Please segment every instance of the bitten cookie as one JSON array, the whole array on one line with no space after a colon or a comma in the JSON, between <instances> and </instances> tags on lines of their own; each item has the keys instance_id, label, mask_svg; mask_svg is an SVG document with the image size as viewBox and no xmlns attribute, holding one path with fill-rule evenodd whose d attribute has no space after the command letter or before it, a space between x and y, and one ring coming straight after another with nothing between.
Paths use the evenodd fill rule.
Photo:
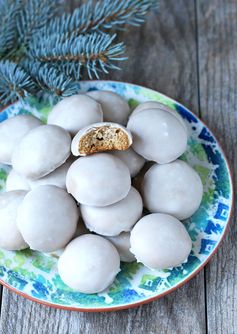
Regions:
<instances>
[{"instance_id":1,"label":"bitten cookie","mask_svg":"<svg viewBox=\"0 0 237 334\"><path fill-rule=\"evenodd\" d=\"M77 134L72 140L71 149L73 155L78 156L85 156L94 153L106 151L117 150L127 150L131 146L132 142L132 136L130 132L126 128L121 125L114 123L101 122L92 124L80 130Z\"/></svg>"}]
</instances>

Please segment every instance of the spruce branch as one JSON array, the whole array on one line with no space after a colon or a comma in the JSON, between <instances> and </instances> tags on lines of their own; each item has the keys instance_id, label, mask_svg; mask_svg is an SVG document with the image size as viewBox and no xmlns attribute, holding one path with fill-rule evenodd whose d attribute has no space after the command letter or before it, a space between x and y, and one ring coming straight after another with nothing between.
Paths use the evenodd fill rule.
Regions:
<instances>
[{"instance_id":1,"label":"spruce branch","mask_svg":"<svg viewBox=\"0 0 237 334\"><path fill-rule=\"evenodd\" d=\"M17 39L16 17L20 10L20 6L21 4L20 0L13 1L11 0L0 1L1 24L0 27L0 58L2 58L7 55L9 51L15 48L16 39Z\"/></svg>"},{"instance_id":2,"label":"spruce branch","mask_svg":"<svg viewBox=\"0 0 237 334\"><path fill-rule=\"evenodd\" d=\"M28 75L26 71L14 63L7 61L0 61L0 104L5 105L18 99L19 98L23 98L30 93L31 94L35 92L36 87L34 82L30 76Z\"/></svg>"},{"instance_id":3,"label":"spruce branch","mask_svg":"<svg viewBox=\"0 0 237 334\"><path fill-rule=\"evenodd\" d=\"M79 89L79 84L75 82L69 77L68 77L63 73L53 66L48 66L48 64L44 64L44 65L41 64L38 71L36 79L39 85L44 93L45 91L49 94L56 96L69 96L75 94Z\"/></svg>"},{"instance_id":4,"label":"spruce branch","mask_svg":"<svg viewBox=\"0 0 237 334\"><path fill-rule=\"evenodd\" d=\"M58 13L60 6L59 1L55 0L23 0L21 4L22 8L18 15L16 19L17 28L19 37L18 43L23 47L27 46L29 42L32 37L36 33L43 27L47 24L50 19Z\"/></svg>"},{"instance_id":5,"label":"spruce branch","mask_svg":"<svg viewBox=\"0 0 237 334\"><path fill-rule=\"evenodd\" d=\"M45 38L41 41L39 36L32 40L27 51L27 55L29 59L36 60L39 62L53 65L59 69L63 70L65 74L70 75L77 80L80 78L80 71L82 66L86 67L90 78L94 75L98 78L98 72L103 71L107 73L109 69L115 69L119 68L112 62L116 61L120 61L127 58L121 56L124 52L124 44L122 43L113 44L116 35L111 36L107 34L103 34L93 33L93 34L77 36L78 35L73 34L66 40L64 35L53 34L46 39Z\"/></svg>"},{"instance_id":6,"label":"spruce branch","mask_svg":"<svg viewBox=\"0 0 237 334\"><path fill-rule=\"evenodd\" d=\"M46 36L52 33L65 34L68 36L73 33L77 35L95 31L102 31L106 29L115 28L119 29L126 24L136 26L140 26L145 21L145 17L149 11L158 7L158 0L102 0L94 2L90 0L73 11L73 13L65 14L60 17L54 17L43 32Z\"/></svg>"},{"instance_id":7,"label":"spruce branch","mask_svg":"<svg viewBox=\"0 0 237 334\"><path fill-rule=\"evenodd\" d=\"M61 71L53 65L45 64L35 61L29 59L25 59L21 64L25 71L31 75L35 79L35 83L38 89L37 97L40 98L47 96L58 97L70 96L78 92L79 88L79 83L73 81L71 77L67 76Z\"/></svg>"},{"instance_id":8,"label":"spruce branch","mask_svg":"<svg viewBox=\"0 0 237 334\"><path fill-rule=\"evenodd\" d=\"M115 42L116 35L110 35L107 31L112 28L121 29L127 24L138 26L144 22L146 14L152 9L157 7L157 0L89 0L70 13L61 13L62 0L0 0L1 23L0 28L0 105L8 103L31 94L38 96L48 95L57 97L71 95L78 91L79 84L82 74L82 69L86 69L91 79L94 75L98 79L101 72L107 73L111 70L119 69L116 62L126 59L123 55L125 48L124 44Z\"/></svg>"}]
</instances>

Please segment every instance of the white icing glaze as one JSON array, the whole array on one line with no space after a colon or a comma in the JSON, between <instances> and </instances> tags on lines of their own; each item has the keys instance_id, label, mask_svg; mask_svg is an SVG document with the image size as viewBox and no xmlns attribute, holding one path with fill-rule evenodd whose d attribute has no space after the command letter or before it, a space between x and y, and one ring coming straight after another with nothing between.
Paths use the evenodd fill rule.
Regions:
<instances>
[{"instance_id":1,"label":"white icing glaze","mask_svg":"<svg viewBox=\"0 0 237 334\"><path fill-rule=\"evenodd\" d=\"M6 191L21 190L30 190L30 187L29 182L26 178L21 175L17 173L16 173L14 169L12 169L8 175L7 177L6 184Z\"/></svg>"},{"instance_id":2,"label":"white icing glaze","mask_svg":"<svg viewBox=\"0 0 237 334\"><path fill-rule=\"evenodd\" d=\"M52 172L43 177L39 179L28 179L28 181L32 189L38 186L43 185L54 185L63 189L66 189L66 175L70 166L71 165L73 161L72 159L69 159L59 167Z\"/></svg>"},{"instance_id":3,"label":"white icing glaze","mask_svg":"<svg viewBox=\"0 0 237 334\"><path fill-rule=\"evenodd\" d=\"M139 155L130 147L129 149L122 151L117 151L119 150L113 151L111 153L120 159L126 164L129 169L131 176L131 177L135 177L139 172L145 163L145 159L141 156Z\"/></svg>"},{"instance_id":4,"label":"white icing glaze","mask_svg":"<svg viewBox=\"0 0 237 334\"><path fill-rule=\"evenodd\" d=\"M115 236L119 234L124 231L130 231L132 227L140 218L142 214L143 206L141 196L135 188L131 187L130 191L126 197L120 201L110 205L102 207L96 206L92 206L82 205L80 206L82 217L88 229L99 234L107 236Z\"/></svg>"},{"instance_id":5,"label":"white icing glaze","mask_svg":"<svg viewBox=\"0 0 237 334\"><path fill-rule=\"evenodd\" d=\"M12 154L16 146L26 133L27 133L31 130L41 125L43 123L38 119L31 115L18 115L8 119L0 123L0 163L9 164L10 166L12 158Z\"/></svg>"},{"instance_id":6,"label":"white icing glaze","mask_svg":"<svg viewBox=\"0 0 237 334\"><path fill-rule=\"evenodd\" d=\"M157 101L148 101L140 104L135 108L130 116L131 117L138 114L141 111L148 109L158 109L166 111L170 113L176 117L184 127L187 132L187 130L186 125L182 117L176 111L161 103Z\"/></svg>"},{"instance_id":7,"label":"white icing glaze","mask_svg":"<svg viewBox=\"0 0 237 334\"><path fill-rule=\"evenodd\" d=\"M32 178L36 179L44 176L48 174L64 163L70 154L70 149L71 139L69 133L57 126L53 125L43 125L32 130L26 134L15 148L12 157L12 165L16 172L23 175L28 178Z\"/></svg>"},{"instance_id":8,"label":"white icing glaze","mask_svg":"<svg viewBox=\"0 0 237 334\"><path fill-rule=\"evenodd\" d=\"M93 91L87 92L87 96L88 95L97 101L101 104L104 116L104 121L119 123L123 125L126 125L130 111L130 109L128 103L119 95L113 92L109 91L101 91L95 90L97 91Z\"/></svg>"},{"instance_id":9,"label":"white icing glaze","mask_svg":"<svg viewBox=\"0 0 237 334\"><path fill-rule=\"evenodd\" d=\"M14 190L16 191L11 191L0 194L0 231L1 229L0 238L0 248L11 250L20 250L28 247L27 243L24 240L17 226L17 214L18 208L25 196L27 192L20 190Z\"/></svg>"},{"instance_id":10,"label":"white icing glaze","mask_svg":"<svg viewBox=\"0 0 237 334\"><path fill-rule=\"evenodd\" d=\"M145 207L151 212L157 212L170 214L181 220L188 218L199 208L202 199L203 191L203 186L200 178L196 171L191 168L188 164L180 160L177 160L171 163L163 165L153 165L145 174L142 186L142 191Z\"/></svg>"},{"instance_id":11,"label":"white icing glaze","mask_svg":"<svg viewBox=\"0 0 237 334\"><path fill-rule=\"evenodd\" d=\"M102 110L100 104L93 99L86 95L79 94L68 97L66 97L55 105L52 110L49 114L48 119L48 124L52 124L60 126L66 130L72 134L70 135L75 135L79 130L88 125L95 122L99 122L103 121L103 115Z\"/></svg>"},{"instance_id":12,"label":"white icing glaze","mask_svg":"<svg viewBox=\"0 0 237 334\"><path fill-rule=\"evenodd\" d=\"M130 251L130 246L131 248L130 241L130 232L123 232L117 236L110 237L106 237L107 239L111 241L116 248L120 256L120 260L124 262L132 262L136 260L135 256Z\"/></svg>"},{"instance_id":13,"label":"white icing glaze","mask_svg":"<svg viewBox=\"0 0 237 334\"><path fill-rule=\"evenodd\" d=\"M79 211L75 202L71 196L64 190L55 186L49 185L43 185L35 188L26 195L18 210L17 225L24 238L31 248L32 249L44 252L51 252L59 249L65 246L74 235L79 217Z\"/></svg>"},{"instance_id":14,"label":"white icing glaze","mask_svg":"<svg viewBox=\"0 0 237 334\"><path fill-rule=\"evenodd\" d=\"M131 186L131 180L128 168L121 160L108 153L98 153L77 159L70 167L67 174L66 181L67 191L72 194L77 201L82 204L94 206L104 206L112 204L121 200L127 196Z\"/></svg>"},{"instance_id":15,"label":"white icing glaze","mask_svg":"<svg viewBox=\"0 0 237 334\"><path fill-rule=\"evenodd\" d=\"M147 109L142 111L130 118L127 127L131 131L133 138L133 143L132 148L139 154L148 160L155 161L161 164L170 162L176 159L186 151L187 141L187 133L180 121L171 113L158 109Z\"/></svg>"},{"instance_id":16,"label":"white icing glaze","mask_svg":"<svg viewBox=\"0 0 237 334\"><path fill-rule=\"evenodd\" d=\"M59 274L64 282L66 284L73 289L80 292L89 294L101 292L111 285L120 269L120 260L118 252L111 242L99 236L90 234L86 234L77 238L70 242L59 259L58 264L58 268Z\"/></svg>"},{"instance_id":17,"label":"white icing glaze","mask_svg":"<svg viewBox=\"0 0 237 334\"><path fill-rule=\"evenodd\" d=\"M152 269L164 269L177 266L183 263L187 258L191 250L192 244L191 240L183 224L175 218L169 215L156 213L148 215L139 220L132 230L130 239L131 247L130 251L134 254L138 261L143 263L146 266Z\"/></svg>"}]
</instances>

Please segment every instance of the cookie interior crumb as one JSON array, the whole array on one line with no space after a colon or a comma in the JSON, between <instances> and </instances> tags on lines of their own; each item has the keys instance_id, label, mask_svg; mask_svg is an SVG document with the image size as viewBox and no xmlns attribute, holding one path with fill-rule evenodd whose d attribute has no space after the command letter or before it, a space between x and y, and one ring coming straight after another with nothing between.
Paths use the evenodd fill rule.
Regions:
<instances>
[{"instance_id":1,"label":"cookie interior crumb","mask_svg":"<svg viewBox=\"0 0 237 334\"><path fill-rule=\"evenodd\" d=\"M102 126L97 128L94 128L83 136L81 138L79 142L79 151L81 155L86 155L98 152L114 150L125 150L129 148L130 144L128 136L124 130L119 128L108 126Z\"/></svg>"}]
</instances>

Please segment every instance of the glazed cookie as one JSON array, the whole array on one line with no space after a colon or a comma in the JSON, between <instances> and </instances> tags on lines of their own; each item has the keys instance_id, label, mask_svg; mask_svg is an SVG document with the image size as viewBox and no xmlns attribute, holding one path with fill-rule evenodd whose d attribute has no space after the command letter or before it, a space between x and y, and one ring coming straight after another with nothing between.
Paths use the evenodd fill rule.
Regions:
<instances>
[{"instance_id":1,"label":"glazed cookie","mask_svg":"<svg viewBox=\"0 0 237 334\"><path fill-rule=\"evenodd\" d=\"M73 160L69 159L59 167L52 172L43 177L39 179L28 179L29 184L32 189L38 186L43 185L54 185L63 189L66 189L66 176L69 168L72 163L72 161Z\"/></svg>"},{"instance_id":2,"label":"glazed cookie","mask_svg":"<svg viewBox=\"0 0 237 334\"><path fill-rule=\"evenodd\" d=\"M130 252L131 243L130 245L130 232L123 232L117 236L110 237L106 237L116 248L120 256L120 260L124 262L132 262L136 261L135 255Z\"/></svg>"},{"instance_id":3,"label":"glazed cookie","mask_svg":"<svg viewBox=\"0 0 237 334\"><path fill-rule=\"evenodd\" d=\"M129 119L127 127L131 131L133 138L133 144L132 146L135 151L146 159L162 164L170 162L176 159L186 151L188 135L186 130L177 118L173 114L160 109L147 109L141 111Z\"/></svg>"},{"instance_id":4,"label":"glazed cookie","mask_svg":"<svg viewBox=\"0 0 237 334\"><path fill-rule=\"evenodd\" d=\"M130 231L133 226L140 218L142 214L143 206L141 196L135 188L131 187L130 191L126 197L120 201L110 205L102 207L96 206L92 206L82 205L80 206L82 217L88 229L99 234L107 236L115 236L119 234L124 231Z\"/></svg>"},{"instance_id":5,"label":"glazed cookie","mask_svg":"<svg viewBox=\"0 0 237 334\"><path fill-rule=\"evenodd\" d=\"M0 236L0 248L8 250L19 250L24 249L28 247L27 243L24 240L17 226L17 214L19 206L22 202L27 192L20 190L11 191L0 194L0 227L1 231Z\"/></svg>"},{"instance_id":6,"label":"glazed cookie","mask_svg":"<svg viewBox=\"0 0 237 334\"><path fill-rule=\"evenodd\" d=\"M14 169L12 169L8 175L6 181L6 191L21 190L30 190L30 187L29 182L26 178L21 175L17 173L16 173Z\"/></svg>"},{"instance_id":7,"label":"glazed cookie","mask_svg":"<svg viewBox=\"0 0 237 334\"><path fill-rule=\"evenodd\" d=\"M87 92L87 96L88 95L100 103L102 107L104 117L104 121L119 123L119 124L126 125L128 118L130 110L128 103L119 95L113 92L109 91L103 91L95 90L97 91L93 91Z\"/></svg>"},{"instance_id":8,"label":"glazed cookie","mask_svg":"<svg viewBox=\"0 0 237 334\"><path fill-rule=\"evenodd\" d=\"M52 125L44 125L32 130L26 134L15 148L12 157L12 165L16 172L28 178L36 179L44 176L50 173L65 162L68 157L69 157L70 153L71 138L68 132L58 126Z\"/></svg>"},{"instance_id":9,"label":"glazed cookie","mask_svg":"<svg viewBox=\"0 0 237 334\"><path fill-rule=\"evenodd\" d=\"M140 104L135 108L130 116L131 117L138 114L141 111L148 109L158 109L166 111L170 113L176 117L184 127L187 132L187 129L184 121L182 117L177 112L166 105L163 104L157 101L147 101Z\"/></svg>"},{"instance_id":10,"label":"glazed cookie","mask_svg":"<svg viewBox=\"0 0 237 334\"><path fill-rule=\"evenodd\" d=\"M131 177L135 177L139 172L141 170L145 163L145 159L142 156L138 155L131 147L126 150L122 151L115 150L117 151L112 151L111 153L120 159L126 164L129 169Z\"/></svg>"},{"instance_id":11,"label":"glazed cookie","mask_svg":"<svg viewBox=\"0 0 237 334\"><path fill-rule=\"evenodd\" d=\"M74 156L85 156L94 153L106 151L117 150L127 150L131 146L132 142L132 136L130 132L124 127L120 125L115 123L102 122L92 124L80 130L74 138L73 138L71 146L71 150Z\"/></svg>"},{"instance_id":12,"label":"glazed cookie","mask_svg":"<svg viewBox=\"0 0 237 334\"><path fill-rule=\"evenodd\" d=\"M177 266L183 263L187 259L192 247L192 242L183 224L178 220L170 215L162 214L151 214L144 217L136 224L131 232L130 243L131 243L131 247L130 251L135 255L137 261L152 269L165 269Z\"/></svg>"},{"instance_id":13,"label":"glazed cookie","mask_svg":"<svg viewBox=\"0 0 237 334\"><path fill-rule=\"evenodd\" d=\"M66 246L75 233L79 216L79 211L75 202L71 196L64 190L58 187L50 185L42 185L34 189L27 194L21 204L18 210L17 225L25 240L29 245L31 249L46 252L52 252Z\"/></svg>"},{"instance_id":14,"label":"glazed cookie","mask_svg":"<svg viewBox=\"0 0 237 334\"><path fill-rule=\"evenodd\" d=\"M52 124L60 126L69 132L74 136L79 130L92 123L99 122L103 122L103 115L102 110L100 104L93 99L86 95L80 94L64 98L54 106L48 117L48 124Z\"/></svg>"},{"instance_id":15,"label":"glazed cookie","mask_svg":"<svg viewBox=\"0 0 237 334\"><path fill-rule=\"evenodd\" d=\"M153 165L145 174L142 186L142 191L145 207L151 212L157 212L170 214L181 220L188 218L199 208L202 199L203 191L203 186L200 178L196 171L193 169L186 163L180 160L177 160L171 163L163 165Z\"/></svg>"},{"instance_id":16,"label":"glazed cookie","mask_svg":"<svg viewBox=\"0 0 237 334\"><path fill-rule=\"evenodd\" d=\"M131 187L131 180L128 168L121 160L108 153L98 153L77 159L70 167L67 174L66 181L67 190L79 203L92 206L106 206L119 201L126 197Z\"/></svg>"},{"instance_id":17,"label":"glazed cookie","mask_svg":"<svg viewBox=\"0 0 237 334\"><path fill-rule=\"evenodd\" d=\"M41 125L43 123L38 119L31 115L18 115L8 119L0 123L0 163L9 164L10 166L12 158L12 154L16 146L25 134L26 134L31 130Z\"/></svg>"},{"instance_id":18,"label":"glazed cookie","mask_svg":"<svg viewBox=\"0 0 237 334\"><path fill-rule=\"evenodd\" d=\"M59 274L64 282L66 284L73 289L80 292L89 294L101 292L111 285L120 269L120 260L118 252L111 242L99 236L90 234L86 234L79 237L70 242L59 259L58 264L58 268Z\"/></svg>"}]
</instances>

